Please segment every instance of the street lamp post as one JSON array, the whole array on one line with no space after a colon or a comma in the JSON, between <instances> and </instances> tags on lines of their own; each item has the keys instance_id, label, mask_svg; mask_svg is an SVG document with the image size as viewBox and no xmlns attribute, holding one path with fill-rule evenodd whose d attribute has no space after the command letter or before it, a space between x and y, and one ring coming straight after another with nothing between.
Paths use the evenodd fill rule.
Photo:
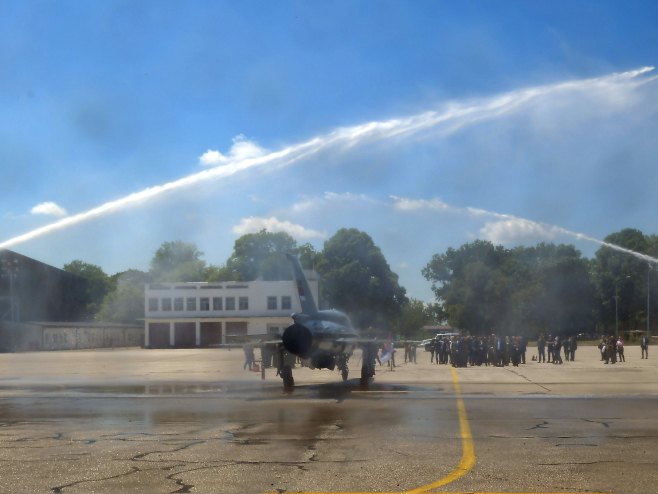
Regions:
<instances>
[{"instance_id":1,"label":"street lamp post","mask_svg":"<svg viewBox=\"0 0 658 494\"><path fill-rule=\"evenodd\" d=\"M618 337L618 285L619 284L615 283L615 337Z\"/></svg>"},{"instance_id":2,"label":"street lamp post","mask_svg":"<svg viewBox=\"0 0 658 494\"><path fill-rule=\"evenodd\" d=\"M618 292L618 285L621 280L622 279L619 279L615 281L615 337L618 337L619 333L618 328L618 301L619 297ZM629 275L627 275L622 278L623 279L627 279L632 277Z\"/></svg>"},{"instance_id":3,"label":"street lamp post","mask_svg":"<svg viewBox=\"0 0 658 494\"><path fill-rule=\"evenodd\" d=\"M647 337L650 337L650 273L652 268L651 263L648 263L647 278L647 301L646 324L646 331Z\"/></svg>"}]
</instances>

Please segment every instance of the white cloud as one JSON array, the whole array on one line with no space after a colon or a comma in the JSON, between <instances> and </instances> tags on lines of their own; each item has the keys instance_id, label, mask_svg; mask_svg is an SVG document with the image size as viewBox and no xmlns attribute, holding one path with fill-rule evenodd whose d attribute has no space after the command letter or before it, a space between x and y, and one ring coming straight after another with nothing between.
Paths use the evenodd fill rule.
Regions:
<instances>
[{"instance_id":1,"label":"white cloud","mask_svg":"<svg viewBox=\"0 0 658 494\"><path fill-rule=\"evenodd\" d=\"M553 240L560 232L554 227L537 223L529 220L518 218L511 218L505 220L486 223L484 227L480 230L480 235L485 239L490 241L495 244L509 244L530 242L540 240Z\"/></svg>"},{"instance_id":2,"label":"white cloud","mask_svg":"<svg viewBox=\"0 0 658 494\"><path fill-rule=\"evenodd\" d=\"M206 166L213 166L222 165L230 162L259 157L264 156L268 151L257 144L256 142L248 140L244 135L241 134L233 138L233 143L227 155L215 150L207 150L199 159L201 165Z\"/></svg>"},{"instance_id":3,"label":"white cloud","mask_svg":"<svg viewBox=\"0 0 658 494\"><path fill-rule=\"evenodd\" d=\"M327 237L326 233L308 229L300 225L295 224L288 221L283 221L273 217L266 218L256 217L250 217L241 219L240 223L232 228L233 233L237 235L243 235L251 233L256 233L264 229L271 233L283 232L287 233L296 239L325 238Z\"/></svg>"},{"instance_id":4,"label":"white cloud","mask_svg":"<svg viewBox=\"0 0 658 494\"><path fill-rule=\"evenodd\" d=\"M218 151L214 150L208 150L201 156L200 156L199 160L201 164L207 166L211 166L219 164L223 162L227 158L223 154Z\"/></svg>"},{"instance_id":5,"label":"white cloud","mask_svg":"<svg viewBox=\"0 0 658 494\"><path fill-rule=\"evenodd\" d=\"M53 216L62 217L68 214L66 210L62 207L53 202L45 202L38 204L31 209L31 214Z\"/></svg>"}]
</instances>

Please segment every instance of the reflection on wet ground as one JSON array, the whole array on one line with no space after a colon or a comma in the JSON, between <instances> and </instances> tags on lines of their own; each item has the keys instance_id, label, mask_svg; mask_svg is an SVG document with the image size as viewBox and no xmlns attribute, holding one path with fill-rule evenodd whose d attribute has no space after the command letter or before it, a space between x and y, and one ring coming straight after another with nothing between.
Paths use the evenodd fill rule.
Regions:
<instances>
[{"instance_id":1,"label":"reflection on wet ground","mask_svg":"<svg viewBox=\"0 0 658 494\"><path fill-rule=\"evenodd\" d=\"M238 396L244 398L248 395L256 393L261 397L263 393L272 393L279 396L283 394L294 396L311 396L316 392L318 397L330 399L334 398L359 397L359 393L420 391L430 389L426 387L386 383L372 383L365 387L360 386L358 379L345 382L299 385L289 391L283 391L280 384L247 382L243 381L224 382L220 384L196 383L153 383L142 385L131 384L91 385L60 385L56 384L31 386L22 386L21 391L28 393L74 393L97 394L130 395L163 395L213 393L221 393ZM17 389L11 386L0 386L0 393ZM437 389L432 385L433 390Z\"/></svg>"},{"instance_id":2,"label":"reflection on wet ground","mask_svg":"<svg viewBox=\"0 0 658 494\"><path fill-rule=\"evenodd\" d=\"M209 487L204 480L185 480L186 472L194 471L222 477L224 487L211 492L262 492L294 470L307 472L313 463L364 465L370 456L368 451L381 432L404 429L411 418L422 424L437 424L437 410L422 405L429 393L436 397L437 388L410 385L376 384L364 391L356 380L338 383L299 385L291 392L283 392L279 384L232 382L213 384L176 383L72 386L34 386L21 389L22 395L0 398L0 465L7 467L0 481L0 491L17 489L16 480L35 484L33 490L48 490L59 493L94 490L98 492L123 490L136 482L158 492L188 492ZM36 466L42 471L39 478L30 478L29 469ZM251 469L269 464L277 473ZM236 477L227 484L226 475ZM404 401L405 406L391 404ZM338 451L331 452L337 443Z\"/></svg>"},{"instance_id":3,"label":"reflection on wet ground","mask_svg":"<svg viewBox=\"0 0 658 494\"><path fill-rule=\"evenodd\" d=\"M235 420L235 414L242 418L256 415L265 421L274 406L286 408L300 402L312 403L316 414L309 422L318 422L322 403L340 403L347 400L378 401L383 393L390 399L405 399L409 393L437 392L437 388L432 389L418 386L387 384L373 384L366 389L361 388L357 380L338 383L299 385L292 391L283 391L279 385L259 383L229 382L214 384L160 383L142 385L129 384L121 385L40 385L21 389L21 395L0 400L0 426L21 421L83 419L103 418L103 423L118 427L123 421L133 426L136 421L147 425L171 422L210 422L218 423L224 420ZM13 388L0 386L0 394Z\"/></svg>"}]
</instances>

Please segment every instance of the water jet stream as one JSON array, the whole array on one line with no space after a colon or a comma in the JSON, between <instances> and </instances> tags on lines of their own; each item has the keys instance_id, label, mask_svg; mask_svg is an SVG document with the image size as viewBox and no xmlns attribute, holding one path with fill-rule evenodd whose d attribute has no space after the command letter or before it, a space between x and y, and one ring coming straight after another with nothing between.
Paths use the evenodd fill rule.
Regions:
<instances>
[{"instance_id":1,"label":"water jet stream","mask_svg":"<svg viewBox=\"0 0 658 494\"><path fill-rule=\"evenodd\" d=\"M559 226L538 222L512 215L471 207L459 207L448 204L437 198L430 200L419 200L390 196L394 203L394 208L404 211L409 211L421 209L427 209L467 215L473 217L481 217L485 216L519 225L527 226L531 230L538 232L543 236L551 238L558 234L566 235L576 239L590 242L624 253L631 255L643 261L653 264L658 265L658 259L596 238L585 234L569 230Z\"/></svg>"},{"instance_id":2,"label":"water jet stream","mask_svg":"<svg viewBox=\"0 0 658 494\"><path fill-rule=\"evenodd\" d=\"M608 75L596 78L577 80L521 89L473 102L451 104L443 111L429 111L403 118L369 122L361 125L339 128L331 132L259 157L233 160L224 165L209 169L160 185L150 187L77 214L72 215L1 242L0 249L8 248L63 229L128 208L137 206L168 192L189 187L205 181L226 178L245 170L274 165L287 166L327 149L340 146L351 147L370 141L405 137L429 129L441 131L446 135L455 132L465 126L488 119L497 118L517 110L540 97L567 91L583 91L631 89L656 79L655 77L639 77L652 71L654 67L644 67L636 70ZM579 238L605 244L599 240L577 233ZM623 251L618 246L605 245ZM651 262L658 262L651 257Z\"/></svg>"}]
</instances>

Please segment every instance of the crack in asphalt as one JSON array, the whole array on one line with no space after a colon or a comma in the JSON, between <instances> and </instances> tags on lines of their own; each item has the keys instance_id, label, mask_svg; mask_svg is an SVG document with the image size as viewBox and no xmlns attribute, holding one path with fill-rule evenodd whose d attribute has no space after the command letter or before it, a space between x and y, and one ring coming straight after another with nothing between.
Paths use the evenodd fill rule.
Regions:
<instances>
[{"instance_id":1,"label":"crack in asphalt","mask_svg":"<svg viewBox=\"0 0 658 494\"><path fill-rule=\"evenodd\" d=\"M586 421L584 422L599 424L603 425L605 428L609 428L610 426L611 425L607 422L599 421L588 419L583 418L580 420Z\"/></svg>"},{"instance_id":2,"label":"crack in asphalt","mask_svg":"<svg viewBox=\"0 0 658 494\"><path fill-rule=\"evenodd\" d=\"M551 392L551 389L530 379L524 375L513 369L512 369L505 367L504 369L509 372L510 372L523 379L529 383L537 386L548 392Z\"/></svg>"},{"instance_id":3,"label":"crack in asphalt","mask_svg":"<svg viewBox=\"0 0 658 494\"><path fill-rule=\"evenodd\" d=\"M90 482L100 482L125 477L143 471L137 467L131 467L130 471L115 475L102 478L94 479L85 479L73 482L59 486L52 487L51 490L54 494L62 494L63 490L74 486Z\"/></svg>"},{"instance_id":4,"label":"crack in asphalt","mask_svg":"<svg viewBox=\"0 0 658 494\"><path fill-rule=\"evenodd\" d=\"M547 429L549 424L549 422L547 421L542 421L542 422L526 430L543 429Z\"/></svg>"}]
</instances>

